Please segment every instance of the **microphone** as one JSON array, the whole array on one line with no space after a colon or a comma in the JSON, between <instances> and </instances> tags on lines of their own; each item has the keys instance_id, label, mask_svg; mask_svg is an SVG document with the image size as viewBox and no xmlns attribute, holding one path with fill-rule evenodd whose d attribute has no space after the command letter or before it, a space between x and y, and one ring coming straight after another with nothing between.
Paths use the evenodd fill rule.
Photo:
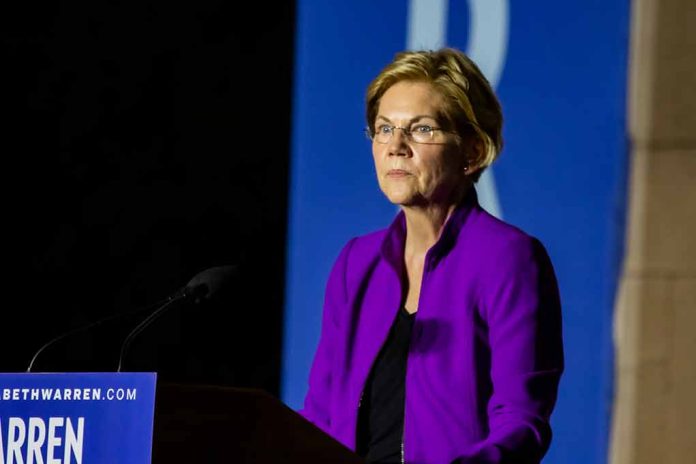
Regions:
<instances>
[{"instance_id":1,"label":"microphone","mask_svg":"<svg viewBox=\"0 0 696 464\"><path fill-rule=\"evenodd\" d=\"M237 266L229 265L212 267L198 273L188 282L186 286L179 291L181 293L188 293L194 300L197 304L206 300L210 300L223 293L230 282L237 277Z\"/></svg>"},{"instance_id":2,"label":"microphone","mask_svg":"<svg viewBox=\"0 0 696 464\"><path fill-rule=\"evenodd\" d=\"M30 362L26 371L28 373L32 372L33 366L39 355L49 347L60 341L69 337L99 326L103 324L120 318L129 316L152 309L154 307L160 306L168 301L168 298L143 307L123 313L115 314L76 328L60 334L51 339L39 348L32 357Z\"/></svg>"},{"instance_id":3,"label":"microphone","mask_svg":"<svg viewBox=\"0 0 696 464\"><path fill-rule=\"evenodd\" d=\"M143 321L131 332L122 346L121 357L119 361L119 370L124 353L123 346L127 347L131 340L174 303L183 300L193 298L195 304L211 298L220 293L223 288L236 274L236 267L228 265L210 268L195 275L187 285L165 299L156 302L147 306L123 313L113 315L76 328L56 336L40 347L33 356L26 371L28 373L32 372L33 367L40 354L56 343L71 336L91 329L119 318L136 314L157 307L155 311Z\"/></svg>"},{"instance_id":4,"label":"microphone","mask_svg":"<svg viewBox=\"0 0 696 464\"><path fill-rule=\"evenodd\" d=\"M127 336L122 343L120 353L118 365L116 372L121 372L124 360L131 343L138 335L162 315L176 303L188 300L192 300L196 304L209 300L223 292L226 286L236 275L237 271L235 266L227 265L209 268L197 274L181 289L169 297L164 304L163 304L134 328Z\"/></svg>"}]
</instances>

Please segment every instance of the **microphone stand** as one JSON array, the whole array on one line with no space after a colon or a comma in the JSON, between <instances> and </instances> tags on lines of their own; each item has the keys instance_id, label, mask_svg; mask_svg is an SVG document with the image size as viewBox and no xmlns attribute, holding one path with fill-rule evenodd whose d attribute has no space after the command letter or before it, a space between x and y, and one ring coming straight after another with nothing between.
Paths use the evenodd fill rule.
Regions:
<instances>
[{"instance_id":1,"label":"microphone stand","mask_svg":"<svg viewBox=\"0 0 696 464\"><path fill-rule=\"evenodd\" d=\"M40 347L34 355L31 360L26 371L27 373L31 373L35 362L41 353L50 346L59 341L73 335L90 329L119 318L139 313L147 310L155 306L161 305L174 297L173 295L166 300L161 300L148 306L127 312L123 314L117 314L92 322L85 326L81 326L64 333L59 334Z\"/></svg>"},{"instance_id":2,"label":"microphone stand","mask_svg":"<svg viewBox=\"0 0 696 464\"><path fill-rule=\"evenodd\" d=\"M180 292L169 297L166 302L153 312L133 329L128 335L122 344L121 347L118 365L116 372L121 372L126 353L133 339L158 318L169 308L175 303L191 298L198 298L208 292L208 286L205 284L201 284L193 288L186 287Z\"/></svg>"},{"instance_id":3,"label":"microphone stand","mask_svg":"<svg viewBox=\"0 0 696 464\"><path fill-rule=\"evenodd\" d=\"M74 329L53 338L39 348L32 358L26 372L30 373L37 358L45 349L57 342L72 335L92 328L114 319L148 310L156 306L160 306L134 328L128 335L121 346L117 372L121 372L125 356L132 340L175 303L190 298L197 303L210 298L215 294L221 291L222 287L236 275L236 266L226 265L209 268L198 273L187 285L165 299L140 309L121 314L117 314Z\"/></svg>"}]
</instances>

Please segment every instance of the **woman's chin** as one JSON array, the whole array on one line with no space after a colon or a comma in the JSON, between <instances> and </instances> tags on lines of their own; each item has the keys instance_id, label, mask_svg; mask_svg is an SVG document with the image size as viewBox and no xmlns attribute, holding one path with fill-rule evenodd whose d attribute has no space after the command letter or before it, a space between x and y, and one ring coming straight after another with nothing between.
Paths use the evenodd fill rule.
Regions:
<instances>
[{"instance_id":1,"label":"woman's chin","mask_svg":"<svg viewBox=\"0 0 696 464\"><path fill-rule=\"evenodd\" d=\"M419 203L419 197L412 192L398 191L391 191L387 192L383 192L389 201L395 205L402 206L414 206Z\"/></svg>"}]
</instances>

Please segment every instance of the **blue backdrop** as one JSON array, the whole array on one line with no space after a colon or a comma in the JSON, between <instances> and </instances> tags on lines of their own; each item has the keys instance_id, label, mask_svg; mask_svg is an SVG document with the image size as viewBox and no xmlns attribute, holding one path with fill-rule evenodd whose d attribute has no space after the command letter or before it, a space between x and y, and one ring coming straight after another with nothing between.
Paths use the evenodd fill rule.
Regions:
<instances>
[{"instance_id":1,"label":"blue backdrop","mask_svg":"<svg viewBox=\"0 0 696 464\"><path fill-rule=\"evenodd\" d=\"M396 210L380 193L374 176L369 141L364 138L364 92L371 79L401 50L408 48L436 48L445 44L465 50L477 61L496 88L503 107L505 148L488 176L478 186L484 205L505 220L540 238L550 253L558 275L563 304L566 369L553 419L554 439L545 463L606 463L613 381L612 318L613 304L622 247L626 164L625 105L629 10L629 0L588 0L513 2L504 0L362 1L340 2L298 0L286 289L286 303L282 383L283 400L293 408L301 407L311 362L318 340L324 285L334 259L347 239L388 225Z\"/></svg>"}]
</instances>

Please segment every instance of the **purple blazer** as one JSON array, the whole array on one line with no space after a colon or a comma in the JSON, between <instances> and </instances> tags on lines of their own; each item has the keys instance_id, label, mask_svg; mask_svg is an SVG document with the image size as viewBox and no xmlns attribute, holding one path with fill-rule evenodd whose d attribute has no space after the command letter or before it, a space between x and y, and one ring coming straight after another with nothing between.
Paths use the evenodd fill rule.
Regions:
<instances>
[{"instance_id":1,"label":"purple blazer","mask_svg":"<svg viewBox=\"0 0 696 464\"><path fill-rule=\"evenodd\" d=\"M402 451L405 463L538 463L549 448L551 437L549 419L556 400L558 384L563 368L561 316L558 288L549 257L539 241L488 214L479 205L473 188L448 220L438 241L426 254L420 297L407 361L404 428ZM402 211L389 228L350 240L340 253L328 278L320 339L309 379L309 388L301 414L351 449L355 449L358 410L366 379L402 304L403 253L406 233L405 219Z\"/></svg>"}]
</instances>

